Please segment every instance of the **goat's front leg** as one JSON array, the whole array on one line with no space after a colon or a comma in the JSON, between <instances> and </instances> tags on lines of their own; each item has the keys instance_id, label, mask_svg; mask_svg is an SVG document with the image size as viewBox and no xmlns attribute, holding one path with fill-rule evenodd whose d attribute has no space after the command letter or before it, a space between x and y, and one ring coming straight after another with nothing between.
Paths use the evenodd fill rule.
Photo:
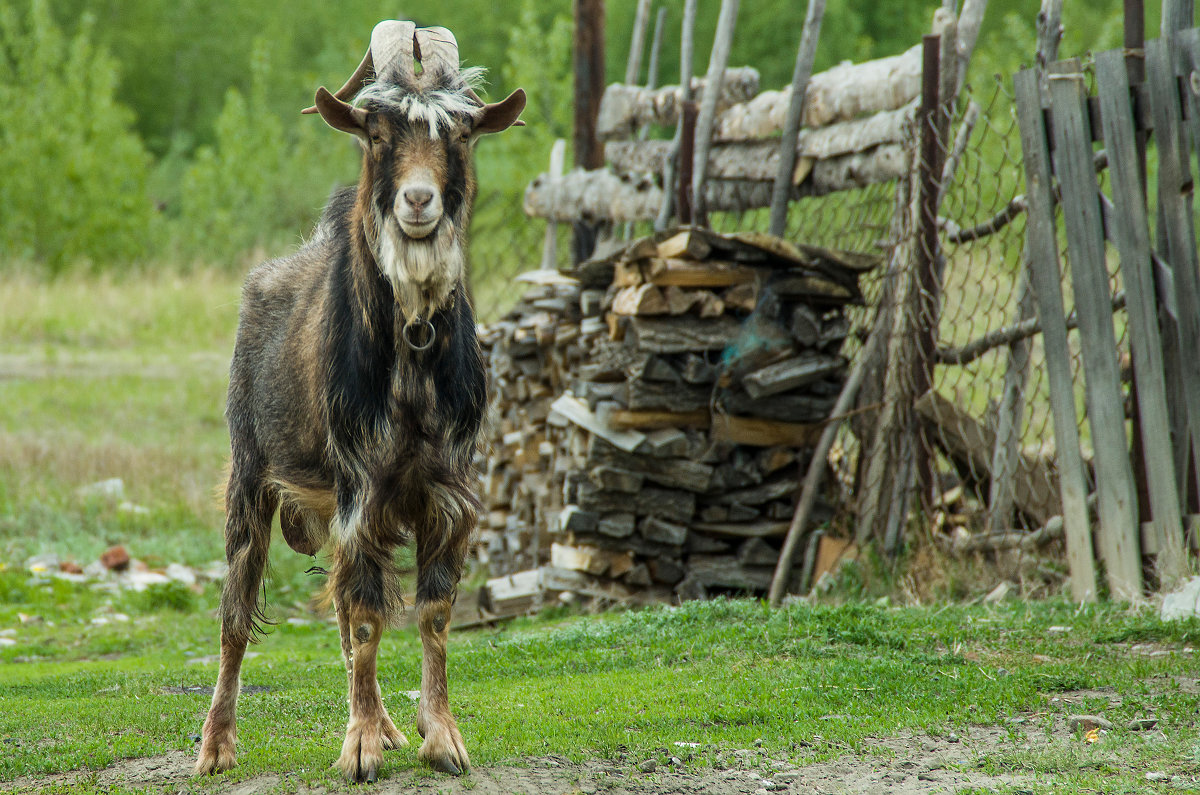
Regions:
<instances>
[{"instance_id":1,"label":"goat's front leg","mask_svg":"<svg viewBox=\"0 0 1200 795\"><path fill-rule=\"evenodd\" d=\"M351 624L346 605L340 602L335 607L338 623L344 662L347 671L348 681L348 694L352 691L354 683L354 662L353 639L351 629ZM397 729L386 709L381 703L382 711L382 718L380 724L380 731L383 748L387 750L393 750L408 746L408 741L404 734Z\"/></svg>"},{"instance_id":2,"label":"goat's front leg","mask_svg":"<svg viewBox=\"0 0 1200 795\"><path fill-rule=\"evenodd\" d=\"M455 530L442 538L418 535L418 583L416 603L417 618L423 650L421 687L417 721L418 730L424 739L418 757L437 771L458 775L469 770L469 759L462 736L449 706L446 666L447 644L452 605L460 576L466 544L475 513L468 510L470 519L456 524Z\"/></svg>"},{"instance_id":3,"label":"goat's front leg","mask_svg":"<svg viewBox=\"0 0 1200 795\"><path fill-rule=\"evenodd\" d=\"M384 747L406 746L407 740L396 729L383 705L377 677L377 653L387 616L387 569L390 564L390 550L362 544L358 538L350 538L337 549L333 574L335 598L347 661L349 685L349 720L341 753L334 765L353 782L376 781Z\"/></svg>"}]
</instances>

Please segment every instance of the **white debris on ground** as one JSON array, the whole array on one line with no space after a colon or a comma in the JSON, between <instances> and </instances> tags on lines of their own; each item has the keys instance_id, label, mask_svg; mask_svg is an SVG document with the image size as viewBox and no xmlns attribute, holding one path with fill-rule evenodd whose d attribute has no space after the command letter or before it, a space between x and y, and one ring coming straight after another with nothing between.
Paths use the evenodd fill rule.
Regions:
<instances>
[{"instance_id":1,"label":"white debris on ground","mask_svg":"<svg viewBox=\"0 0 1200 795\"><path fill-rule=\"evenodd\" d=\"M1185 619L1196 616L1200 616L1200 577L1192 577L1175 590L1164 596L1160 611L1160 619L1165 620Z\"/></svg>"},{"instance_id":2,"label":"white debris on ground","mask_svg":"<svg viewBox=\"0 0 1200 795\"><path fill-rule=\"evenodd\" d=\"M205 583L223 579L227 571L226 563L215 561L196 567L173 562L163 567L153 567L140 560L131 558L123 546L115 546L104 551L98 559L83 566L72 560L62 560L56 553L37 554L26 561L25 568L35 579L58 579L76 583L86 583L96 590L115 592L123 590L142 591L153 585L165 585L175 581L200 593Z\"/></svg>"}]
</instances>

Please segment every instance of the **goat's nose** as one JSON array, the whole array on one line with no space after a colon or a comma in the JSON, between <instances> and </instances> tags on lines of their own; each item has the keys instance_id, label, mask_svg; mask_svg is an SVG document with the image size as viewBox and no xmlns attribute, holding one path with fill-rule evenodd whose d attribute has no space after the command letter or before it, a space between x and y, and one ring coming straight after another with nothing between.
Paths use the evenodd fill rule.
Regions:
<instances>
[{"instance_id":1,"label":"goat's nose","mask_svg":"<svg viewBox=\"0 0 1200 795\"><path fill-rule=\"evenodd\" d=\"M409 187L404 190L403 195L406 202L415 209L421 209L430 203L433 197L433 191L425 187Z\"/></svg>"}]
</instances>

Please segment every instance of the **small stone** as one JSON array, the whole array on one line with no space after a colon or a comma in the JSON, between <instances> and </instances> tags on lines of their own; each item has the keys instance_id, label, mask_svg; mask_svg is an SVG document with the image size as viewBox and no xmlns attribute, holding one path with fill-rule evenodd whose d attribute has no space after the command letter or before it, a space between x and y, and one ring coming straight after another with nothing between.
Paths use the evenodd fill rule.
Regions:
<instances>
[{"instance_id":1,"label":"small stone","mask_svg":"<svg viewBox=\"0 0 1200 795\"><path fill-rule=\"evenodd\" d=\"M202 739L202 735L198 733L189 734L189 739L194 743L199 743Z\"/></svg>"},{"instance_id":2,"label":"small stone","mask_svg":"<svg viewBox=\"0 0 1200 795\"><path fill-rule=\"evenodd\" d=\"M170 563L165 570L165 575L170 579L189 586L194 585L197 581L196 573L189 567L185 565L177 563Z\"/></svg>"},{"instance_id":3,"label":"small stone","mask_svg":"<svg viewBox=\"0 0 1200 795\"><path fill-rule=\"evenodd\" d=\"M669 764L674 767L682 767L683 765L682 760L675 756L671 756L669 759Z\"/></svg>"},{"instance_id":4,"label":"small stone","mask_svg":"<svg viewBox=\"0 0 1200 795\"><path fill-rule=\"evenodd\" d=\"M100 557L100 561L107 570L116 571L122 571L129 567L130 561L130 555L123 545L115 545L105 550Z\"/></svg>"},{"instance_id":5,"label":"small stone","mask_svg":"<svg viewBox=\"0 0 1200 795\"><path fill-rule=\"evenodd\" d=\"M956 743L960 742L959 736L955 733L952 732L946 735L946 740L951 743Z\"/></svg>"},{"instance_id":6,"label":"small stone","mask_svg":"<svg viewBox=\"0 0 1200 795\"><path fill-rule=\"evenodd\" d=\"M298 617L289 617L286 621L286 623L292 626L302 627L311 625L313 621Z\"/></svg>"},{"instance_id":7,"label":"small stone","mask_svg":"<svg viewBox=\"0 0 1200 795\"><path fill-rule=\"evenodd\" d=\"M638 765L638 770L644 773L652 773L657 770L658 764L655 759L647 759Z\"/></svg>"},{"instance_id":8,"label":"small stone","mask_svg":"<svg viewBox=\"0 0 1200 795\"><path fill-rule=\"evenodd\" d=\"M774 774L773 778L777 783L786 784L784 785L792 784L800 780L801 774L797 771L785 771Z\"/></svg>"},{"instance_id":9,"label":"small stone","mask_svg":"<svg viewBox=\"0 0 1200 795\"><path fill-rule=\"evenodd\" d=\"M1132 719L1127 726L1128 730L1133 731L1140 731L1152 729L1157 725L1159 719L1152 717L1145 717Z\"/></svg>"},{"instance_id":10,"label":"small stone","mask_svg":"<svg viewBox=\"0 0 1200 795\"><path fill-rule=\"evenodd\" d=\"M756 747L762 747L763 743L763 738L759 738L754 741L755 748Z\"/></svg>"},{"instance_id":11,"label":"small stone","mask_svg":"<svg viewBox=\"0 0 1200 795\"><path fill-rule=\"evenodd\" d=\"M17 645L17 640L11 637L0 637L0 648L7 647L11 647Z\"/></svg>"},{"instance_id":12,"label":"small stone","mask_svg":"<svg viewBox=\"0 0 1200 795\"><path fill-rule=\"evenodd\" d=\"M1059 634L1068 633L1072 630L1070 626L1052 626L1047 628L1047 632L1053 634Z\"/></svg>"},{"instance_id":13,"label":"small stone","mask_svg":"<svg viewBox=\"0 0 1200 795\"><path fill-rule=\"evenodd\" d=\"M1169 775L1162 772L1155 771L1146 773L1145 776L1146 780L1154 782L1162 781L1166 781L1170 779Z\"/></svg>"},{"instance_id":14,"label":"small stone","mask_svg":"<svg viewBox=\"0 0 1200 795\"><path fill-rule=\"evenodd\" d=\"M929 772L922 772L917 775L918 780L923 781L936 781L936 777L933 773Z\"/></svg>"},{"instance_id":15,"label":"small stone","mask_svg":"<svg viewBox=\"0 0 1200 795\"><path fill-rule=\"evenodd\" d=\"M59 568L60 572L71 574L81 575L84 573L82 567L77 563L73 561L65 561L60 563Z\"/></svg>"},{"instance_id":16,"label":"small stone","mask_svg":"<svg viewBox=\"0 0 1200 795\"><path fill-rule=\"evenodd\" d=\"M1164 596L1160 611L1160 619L1165 621L1183 619L1200 615L1200 577L1193 577L1174 591Z\"/></svg>"},{"instance_id":17,"label":"small stone","mask_svg":"<svg viewBox=\"0 0 1200 795\"><path fill-rule=\"evenodd\" d=\"M1000 583L985 596L983 600L984 603L997 603L1002 601L1008 596L1011 591L1013 586L1009 581L1005 580Z\"/></svg>"},{"instance_id":18,"label":"small stone","mask_svg":"<svg viewBox=\"0 0 1200 795\"><path fill-rule=\"evenodd\" d=\"M1112 730L1113 726L1111 722L1102 717L1093 715L1072 715L1067 718L1068 727L1073 731L1081 728L1085 731L1089 731L1093 729Z\"/></svg>"}]
</instances>

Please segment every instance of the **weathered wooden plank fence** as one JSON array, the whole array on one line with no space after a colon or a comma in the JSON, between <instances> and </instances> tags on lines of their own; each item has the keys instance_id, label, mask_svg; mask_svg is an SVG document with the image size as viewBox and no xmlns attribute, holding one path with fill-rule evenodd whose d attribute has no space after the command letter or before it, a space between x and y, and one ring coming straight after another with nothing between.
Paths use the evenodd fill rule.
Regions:
<instances>
[{"instance_id":1,"label":"weathered wooden plank fence","mask_svg":"<svg viewBox=\"0 0 1200 795\"><path fill-rule=\"evenodd\" d=\"M1077 59L1056 62L1046 67L1047 91L1040 90L1038 69L1025 70L1014 78L1026 180L1028 252L1049 377L1067 542L1075 598L1094 598L1093 541L1083 494L1085 483L1071 374L1055 208L1060 205L1067 246L1066 259L1079 325L1088 427L1093 448L1099 526L1095 544L1113 597L1136 601L1143 594L1143 564L1152 560L1159 585L1168 588L1188 572L1184 517L1187 511L1200 418L1200 368L1194 357L1200 349L1200 291L1192 213L1190 164L1183 145L1200 84L1193 66L1200 37L1192 30L1146 43L1147 90L1132 84L1124 51L1101 52L1094 61L1098 97L1089 97L1083 67ZM1140 525L1124 390L1121 382L1110 285L1119 278L1126 291L1127 326L1136 390L1131 390L1139 416L1150 516ZM1155 144L1160 215L1157 263L1152 246L1138 140L1149 131ZM1170 374L1167 350L1192 351L1192 362L1176 357L1178 373ZM1097 176L1098 165L1109 167L1112 197L1105 196ZM1097 159L1092 144L1102 140L1106 157ZM1168 390L1171 374L1184 389ZM1117 258L1110 257L1106 241L1112 242Z\"/></svg>"}]
</instances>

